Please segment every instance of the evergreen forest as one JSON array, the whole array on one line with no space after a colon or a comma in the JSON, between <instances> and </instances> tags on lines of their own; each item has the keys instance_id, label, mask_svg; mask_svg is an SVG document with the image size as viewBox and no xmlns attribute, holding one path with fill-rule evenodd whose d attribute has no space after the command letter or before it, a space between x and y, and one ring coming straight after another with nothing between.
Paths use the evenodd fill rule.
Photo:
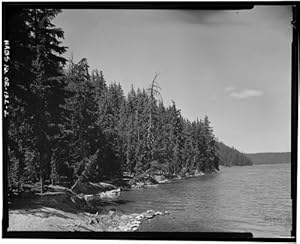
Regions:
<instances>
[{"instance_id":1,"label":"evergreen forest","mask_svg":"<svg viewBox=\"0 0 300 244\"><path fill-rule=\"evenodd\" d=\"M191 121L183 117L174 100L169 106L162 102L159 74L154 74L147 88L133 88L125 95L120 83L108 82L100 69L90 71L87 58L83 58L79 61L67 60L62 56L68 48L63 46L64 31L51 23L60 10L54 9L16 9L9 15L4 37L10 41L9 98L9 114L4 123L7 142L7 156L8 184L11 188L39 182L42 193L46 184L73 185L77 180L84 181L97 182L120 178L126 176L136 180L146 174L160 174L167 178L183 177L201 172L210 173L218 171L220 165L252 165L251 160L244 154L218 141L214 133L208 117Z\"/></svg>"}]
</instances>

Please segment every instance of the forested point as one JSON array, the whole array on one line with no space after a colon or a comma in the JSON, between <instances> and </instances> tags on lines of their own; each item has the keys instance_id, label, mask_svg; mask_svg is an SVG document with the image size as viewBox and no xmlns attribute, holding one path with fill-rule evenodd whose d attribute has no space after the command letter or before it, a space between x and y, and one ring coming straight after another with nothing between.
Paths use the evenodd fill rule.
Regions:
<instances>
[{"instance_id":1,"label":"forested point","mask_svg":"<svg viewBox=\"0 0 300 244\"><path fill-rule=\"evenodd\" d=\"M289 152L281 152L279 153L248 153L247 156L249 158L253 161L254 164L274 164L287 163L291 163L291 153Z\"/></svg>"},{"instance_id":2,"label":"forested point","mask_svg":"<svg viewBox=\"0 0 300 244\"><path fill-rule=\"evenodd\" d=\"M230 147L221 142L218 142L218 146L219 152L218 150L218 155L220 162L221 165L228 166L234 166L234 165L238 166L253 165L253 162L251 158L250 158L245 154L240 152L236 149L234 147Z\"/></svg>"},{"instance_id":3,"label":"forested point","mask_svg":"<svg viewBox=\"0 0 300 244\"><path fill-rule=\"evenodd\" d=\"M55 9L20 9L8 18L7 38L10 42L11 57L9 74L10 80L9 92L10 96L9 115L5 123L7 129L8 161L8 182L10 189L39 182L41 193L44 189L44 184L57 184L69 187L76 182L97 182L128 178L131 185L155 175L159 175L166 178L183 177L201 172L211 173L218 170L220 164L224 166L253 164L249 158L235 149L227 146L216 139L208 117L194 121L183 118L175 102L168 106L163 103L158 82L159 75L155 74L147 89L133 88L125 95L120 84L107 82L102 71L96 70L89 72L88 59L82 58L79 62L67 61L62 55L67 49L61 45L61 40L64 36L63 30L54 26L51 22L60 11Z\"/></svg>"}]
</instances>

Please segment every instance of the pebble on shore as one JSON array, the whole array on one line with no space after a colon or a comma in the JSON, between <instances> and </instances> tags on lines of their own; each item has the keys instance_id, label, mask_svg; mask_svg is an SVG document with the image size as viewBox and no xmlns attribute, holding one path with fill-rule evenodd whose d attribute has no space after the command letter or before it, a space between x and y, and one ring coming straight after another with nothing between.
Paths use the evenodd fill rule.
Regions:
<instances>
[{"instance_id":1,"label":"pebble on shore","mask_svg":"<svg viewBox=\"0 0 300 244\"><path fill-rule=\"evenodd\" d=\"M131 231L137 231L142 222L148 219L151 219L159 215L163 215L163 213L159 211L149 210L147 210L147 211L140 214L121 215L121 216L117 215L114 211L109 211L109 215L102 215L96 214L93 216L89 213L89 218L85 225L92 226L92 231L118 231L122 232ZM74 231L78 230L76 229L81 225L75 224L73 224L74 230ZM102 227L98 229L97 230L97 226ZM114 212L113 214L111 213Z\"/></svg>"}]
</instances>

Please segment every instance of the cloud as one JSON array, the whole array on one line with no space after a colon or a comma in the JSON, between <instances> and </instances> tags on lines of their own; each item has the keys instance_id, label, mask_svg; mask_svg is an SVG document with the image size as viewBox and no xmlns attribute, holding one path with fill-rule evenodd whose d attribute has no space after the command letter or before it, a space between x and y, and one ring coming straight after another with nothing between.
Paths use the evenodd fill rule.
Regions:
<instances>
[{"instance_id":1,"label":"cloud","mask_svg":"<svg viewBox=\"0 0 300 244\"><path fill-rule=\"evenodd\" d=\"M245 90L238 91L234 91L230 92L229 96L237 99L244 99L252 97L258 97L263 95L263 92L259 90L251 89L243 89Z\"/></svg>"}]
</instances>

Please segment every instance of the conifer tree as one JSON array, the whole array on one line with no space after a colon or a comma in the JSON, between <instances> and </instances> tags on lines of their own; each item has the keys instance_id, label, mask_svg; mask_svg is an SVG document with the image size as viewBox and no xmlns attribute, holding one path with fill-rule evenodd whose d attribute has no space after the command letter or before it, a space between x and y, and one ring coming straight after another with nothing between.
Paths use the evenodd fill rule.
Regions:
<instances>
[{"instance_id":1,"label":"conifer tree","mask_svg":"<svg viewBox=\"0 0 300 244\"><path fill-rule=\"evenodd\" d=\"M71 62L67 71L68 85L69 90L74 95L68 99L67 109L71 112L70 115L71 120L67 127L73 133L68 146L71 146L69 153L69 161L76 169L78 176L82 173L83 168L87 165L83 162L87 162L90 157L94 155L99 148L103 136L98 125L98 118L99 112L97 103L95 90L88 71L87 59L82 59L77 65Z\"/></svg>"},{"instance_id":2,"label":"conifer tree","mask_svg":"<svg viewBox=\"0 0 300 244\"><path fill-rule=\"evenodd\" d=\"M22 147L30 147L38 163L41 186L41 192L43 192L43 187L44 179L49 177L50 165L50 161L53 153L52 146L59 131L63 110L60 105L64 104L64 88L66 85L64 81L62 69L66 60L59 55L64 53L66 48L60 45L59 39L63 37L63 31L55 27L51 22L55 16L59 13L59 10L51 9L21 9L13 18L12 23L17 23L21 26L13 26L12 29L17 29L10 37L15 48L12 56L13 62L12 66L13 74L12 79L16 82L12 88L14 113L20 109L26 116L24 122L30 124L30 128L27 128L31 136L32 141L31 145L23 145ZM21 36L17 27L20 27L23 36ZM10 117L13 124L14 117ZM25 105L17 105L22 103Z\"/></svg>"},{"instance_id":3,"label":"conifer tree","mask_svg":"<svg viewBox=\"0 0 300 244\"><path fill-rule=\"evenodd\" d=\"M184 119L174 102L169 106L165 106L162 101L156 73L148 89L131 89L126 98L120 83L108 83L104 78L102 71L94 70L89 75L89 67L86 58L75 64L72 59L67 68L63 70L66 60L60 56L67 50L59 41L63 36L63 31L52 24L52 20L60 11L53 9L23 9L17 11L10 20L9 37L11 41L11 94L8 130L9 182L10 186L17 186L27 181L40 182L42 193L44 181L54 184L60 184L66 181L70 184L77 180L96 182L122 176L123 171L138 179L148 174L160 174L171 177L191 175L198 171L210 172L218 170L219 165L240 165L251 164L251 160L237 150L217 141L207 116L202 120L191 121Z\"/></svg>"}]
</instances>

